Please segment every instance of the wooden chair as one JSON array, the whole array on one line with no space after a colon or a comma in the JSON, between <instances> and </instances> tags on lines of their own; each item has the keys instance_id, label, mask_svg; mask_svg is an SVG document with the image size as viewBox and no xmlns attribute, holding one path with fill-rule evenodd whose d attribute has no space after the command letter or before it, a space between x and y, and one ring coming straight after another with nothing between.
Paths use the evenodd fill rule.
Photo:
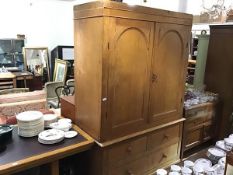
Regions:
<instances>
[{"instance_id":1,"label":"wooden chair","mask_svg":"<svg viewBox=\"0 0 233 175\"><path fill-rule=\"evenodd\" d=\"M46 97L47 105L50 109L51 107L53 108L57 108L58 101L58 97L55 90L58 87L63 86L63 82L61 81L57 82L49 82L45 83L45 87Z\"/></svg>"},{"instance_id":2,"label":"wooden chair","mask_svg":"<svg viewBox=\"0 0 233 175\"><path fill-rule=\"evenodd\" d=\"M66 81L66 85L69 86L70 86L70 90L71 92L69 93L74 94L75 88L75 80L74 79L70 79Z\"/></svg>"},{"instance_id":3,"label":"wooden chair","mask_svg":"<svg viewBox=\"0 0 233 175\"><path fill-rule=\"evenodd\" d=\"M60 108L60 102L61 104L60 99L60 97L63 96L72 96L74 93L74 86L62 85L63 86L58 86L55 90L55 92L57 96L57 101L51 103L51 102L49 103L51 106L52 107L56 109L56 108Z\"/></svg>"}]
</instances>

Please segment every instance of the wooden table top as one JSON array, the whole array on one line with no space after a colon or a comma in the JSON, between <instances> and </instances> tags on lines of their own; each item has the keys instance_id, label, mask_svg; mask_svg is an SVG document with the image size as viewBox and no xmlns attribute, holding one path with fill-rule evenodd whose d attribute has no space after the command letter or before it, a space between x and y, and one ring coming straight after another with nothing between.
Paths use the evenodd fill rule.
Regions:
<instances>
[{"instance_id":1,"label":"wooden table top","mask_svg":"<svg viewBox=\"0 0 233 175\"><path fill-rule=\"evenodd\" d=\"M17 131L17 126L13 131L12 135L12 139L7 145L7 149L0 153L0 174L12 173L20 171L29 168L43 164L69 156L89 149L94 144L94 140L88 135L78 127L74 124L73 129L80 133L74 138L70 139L66 139L59 143L52 145L44 145L39 143L36 137L29 138L25 138L18 136Z\"/></svg>"},{"instance_id":2,"label":"wooden table top","mask_svg":"<svg viewBox=\"0 0 233 175\"><path fill-rule=\"evenodd\" d=\"M6 72L4 73L0 73L0 79L6 79L15 78L16 76L16 75L10 72Z\"/></svg>"}]
</instances>

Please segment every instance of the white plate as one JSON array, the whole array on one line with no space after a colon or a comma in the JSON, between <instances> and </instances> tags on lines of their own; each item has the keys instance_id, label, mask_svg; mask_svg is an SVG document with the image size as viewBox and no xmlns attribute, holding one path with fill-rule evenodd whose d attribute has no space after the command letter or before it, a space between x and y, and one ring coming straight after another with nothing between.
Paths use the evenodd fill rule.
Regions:
<instances>
[{"instance_id":1,"label":"white plate","mask_svg":"<svg viewBox=\"0 0 233 175\"><path fill-rule=\"evenodd\" d=\"M74 131L69 131L65 132L65 138L72 138L76 136L77 136L78 132Z\"/></svg>"},{"instance_id":2,"label":"white plate","mask_svg":"<svg viewBox=\"0 0 233 175\"><path fill-rule=\"evenodd\" d=\"M201 159L197 159L195 162L195 165L193 166L198 167L203 169L208 166L211 167L212 165L211 161L207 159L203 158L199 158Z\"/></svg>"},{"instance_id":3,"label":"white plate","mask_svg":"<svg viewBox=\"0 0 233 175\"><path fill-rule=\"evenodd\" d=\"M40 133L38 136L41 140L48 141L52 141L61 140L59 139L64 138L65 134L64 131L59 130L55 129L48 129L50 130L46 130Z\"/></svg>"},{"instance_id":4,"label":"white plate","mask_svg":"<svg viewBox=\"0 0 233 175\"><path fill-rule=\"evenodd\" d=\"M221 157L223 158L219 159L218 164L222 166L225 166L226 161L226 157Z\"/></svg>"},{"instance_id":5,"label":"white plate","mask_svg":"<svg viewBox=\"0 0 233 175\"><path fill-rule=\"evenodd\" d=\"M36 111L27 111L20 113L16 115L16 119L19 121L26 122L30 122L38 120L40 120L43 116L42 112Z\"/></svg>"},{"instance_id":6,"label":"white plate","mask_svg":"<svg viewBox=\"0 0 233 175\"><path fill-rule=\"evenodd\" d=\"M216 148L210 148L209 147L208 152L217 157L222 157L226 156L226 152L220 149Z\"/></svg>"},{"instance_id":7,"label":"white plate","mask_svg":"<svg viewBox=\"0 0 233 175\"><path fill-rule=\"evenodd\" d=\"M44 121L52 121L57 120L57 115L55 114L45 114L43 115Z\"/></svg>"},{"instance_id":8,"label":"white plate","mask_svg":"<svg viewBox=\"0 0 233 175\"><path fill-rule=\"evenodd\" d=\"M61 118L63 119L59 119L58 122L59 123L64 123L62 122L69 123L71 124L72 123L71 119L65 118Z\"/></svg>"},{"instance_id":9,"label":"white plate","mask_svg":"<svg viewBox=\"0 0 233 175\"><path fill-rule=\"evenodd\" d=\"M217 147L226 151L230 151L230 149L225 146L225 142L222 140L218 141L217 140L216 145Z\"/></svg>"},{"instance_id":10,"label":"white plate","mask_svg":"<svg viewBox=\"0 0 233 175\"><path fill-rule=\"evenodd\" d=\"M58 123L60 122L54 122L56 123L51 123L49 126L54 129L57 129L65 131L69 131L69 130L72 126L72 124L66 122L62 122Z\"/></svg>"}]
</instances>

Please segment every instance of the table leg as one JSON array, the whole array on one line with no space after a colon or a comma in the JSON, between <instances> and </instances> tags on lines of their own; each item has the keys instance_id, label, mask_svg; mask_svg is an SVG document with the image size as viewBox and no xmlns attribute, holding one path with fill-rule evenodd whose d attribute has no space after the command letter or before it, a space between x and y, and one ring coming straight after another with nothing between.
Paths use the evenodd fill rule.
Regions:
<instances>
[{"instance_id":1,"label":"table leg","mask_svg":"<svg viewBox=\"0 0 233 175\"><path fill-rule=\"evenodd\" d=\"M24 87L27 88L26 77L24 77Z\"/></svg>"},{"instance_id":2,"label":"table leg","mask_svg":"<svg viewBox=\"0 0 233 175\"><path fill-rule=\"evenodd\" d=\"M17 88L17 82L16 78L13 78L13 87L16 88Z\"/></svg>"},{"instance_id":3,"label":"table leg","mask_svg":"<svg viewBox=\"0 0 233 175\"><path fill-rule=\"evenodd\" d=\"M52 162L50 166L50 171L51 173L49 174L54 175L59 175L59 160Z\"/></svg>"}]
</instances>

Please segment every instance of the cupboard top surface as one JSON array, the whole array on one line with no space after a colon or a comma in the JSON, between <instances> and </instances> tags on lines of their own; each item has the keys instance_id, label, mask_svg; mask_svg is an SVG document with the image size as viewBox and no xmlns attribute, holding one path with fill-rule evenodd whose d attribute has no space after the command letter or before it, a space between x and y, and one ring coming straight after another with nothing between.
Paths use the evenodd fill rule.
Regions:
<instances>
[{"instance_id":1,"label":"cupboard top surface","mask_svg":"<svg viewBox=\"0 0 233 175\"><path fill-rule=\"evenodd\" d=\"M91 15L90 12L92 11L100 10L100 13L99 11L98 16L107 16L111 15L108 13L104 13L104 10L118 10L126 12L135 12L147 15L158 16L170 17L175 18L181 18L189 20L192 24L192 20L193 16L190 14L183 13L170 11L166 10L152 8L148 7L140 6L136 5L132 6L125 3L122 3L110 1L94 1L96 2L91 2L79 5L74 6L74 19L79 18L79 14L80 13L81 13L88 10L89 12L90 13L84 13L86 14L85 16ZM79 12L79 13L75 13L75 12Z\"/></svg>"}]
</instances>

